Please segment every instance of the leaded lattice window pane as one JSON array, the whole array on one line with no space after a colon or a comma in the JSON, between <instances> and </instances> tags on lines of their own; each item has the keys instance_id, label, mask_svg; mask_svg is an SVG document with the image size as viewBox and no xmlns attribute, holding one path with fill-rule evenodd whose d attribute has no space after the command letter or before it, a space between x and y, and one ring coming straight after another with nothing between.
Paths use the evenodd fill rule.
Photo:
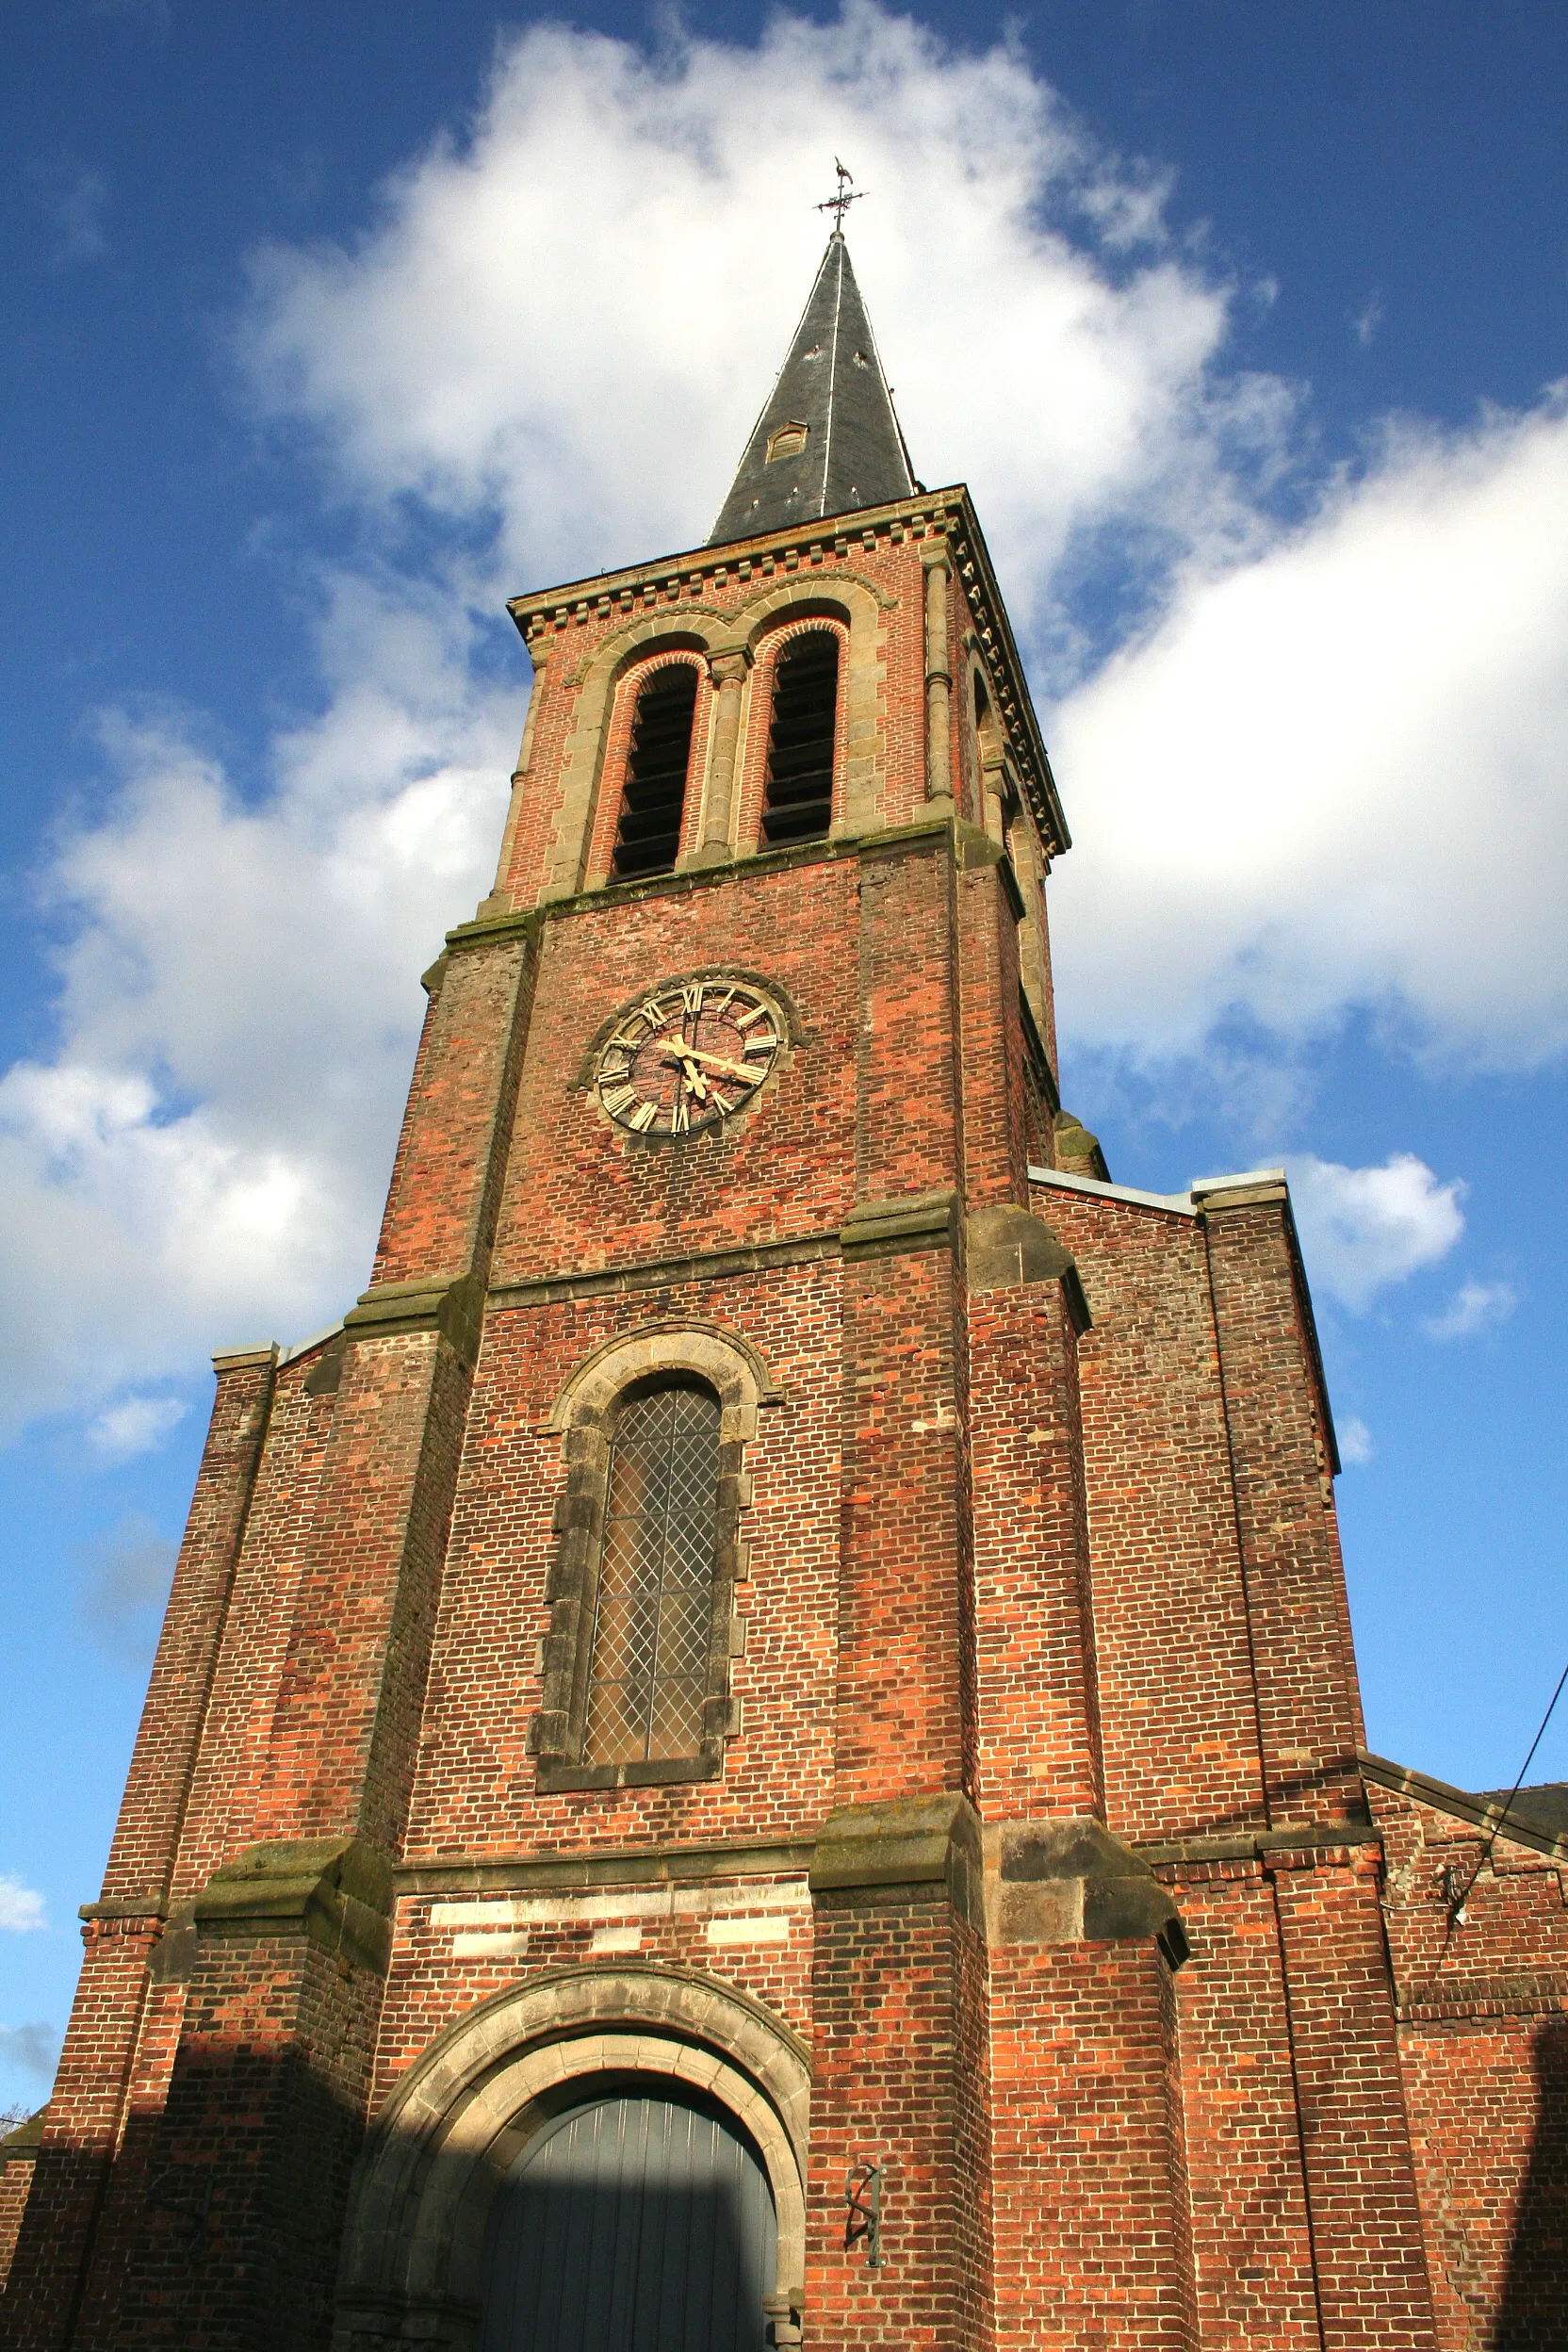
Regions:
<instances>
[{"instance_id":1,"label":"leaded lattice window pane","mask_svg":"<svg viewBox=\"0 0 1568 2352\"><path fill-rule=\"evenodd\" d=\"M703 1707L708 1688L719 1463L720 1407L710 1392L695 1386L671 1384L628 1398L618 1410L612 1446L583 1756L588 1766L695 1756L701 1749Z\"/></svg>"}]
</instances>

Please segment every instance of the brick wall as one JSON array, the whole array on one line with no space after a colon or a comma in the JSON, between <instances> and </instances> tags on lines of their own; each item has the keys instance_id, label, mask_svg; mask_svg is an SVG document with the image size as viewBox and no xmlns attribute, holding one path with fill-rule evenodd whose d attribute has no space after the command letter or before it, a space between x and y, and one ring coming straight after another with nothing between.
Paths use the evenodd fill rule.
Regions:
<instances>
[{"instance_id":1,"label":"brick wall","mask_svg":"<svg viewBox=\"0 0 1568 2352\"><path fill-rule=\"evenodd\" d=\"M1094 1320L1081 1344L1084 1457L1109 1826L1132 1839L1211 1834L1265 1821L1250 1647L1203 1232L1197 1219L1041 1186L1035 1203L1075 1257Z\"/></svg>"},{"instance_id":2,"label":"brick wall","mask_svg":"<svg viewBox=\"0 0 1568 2352\"><path fill-rule=\"evenodd\" d=\"M1398 2009L1398 2035L1428 2255L1444 2352L1483 2352L1483 2346L1549 2344L1560 2328L1563 2279L1568 2260L1568 1861L1499 1835L1490 1848L1488 1828L1372 1782L1368 1790L1387 1861L1383 1911ZM1464 1892L1463 1919L1451 1908Z\"/></svg>"},{"instance_id":3,"label":"brick wall","mask_svg":"<svg viewBox=\"0 0 1568 2352\"><path fill-rule=\"evenodd\" d=\"M0 2153L0 2294L4 2291L32 2180L36 2151L29 2148L25 2155Z\"/></svg>"}]
</instances>

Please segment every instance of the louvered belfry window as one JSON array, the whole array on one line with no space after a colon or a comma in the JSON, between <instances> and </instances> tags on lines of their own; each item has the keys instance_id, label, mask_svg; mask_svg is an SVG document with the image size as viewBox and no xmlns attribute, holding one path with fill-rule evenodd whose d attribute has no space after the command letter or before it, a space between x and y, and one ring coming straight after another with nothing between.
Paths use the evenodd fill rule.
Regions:
<instances>
[{"instance_id":1,"label":"louvered belfry window","mask_svg":"<svg viewBox=\"0 0 1568 2352\"><path fill-rule=\"evenodd\" d=\"M826 838L831 818L840 643L832 629L810 629L790 639L779 655L776 668L762 832L769 846Z\"/></svg>"},{"instance_id":2,"label":"louvered belfry window","mask_svg":"<svg viewBox=\"0 0 1568 2352\"><path fill-rule=\"evenodd\" d=\"M678 661L657 667L641 689L634 712L612 866L614 879L629 879L672 870L678 852L699 675L694 662Z\"/></svg>"},{"instance_id":3,"label":"louvered belfry window","mask_svg":"<svg viewBox=\"0 0 1568 2352\"><path fill-rule=\"evenodd\" d=\"M691 1757L701 1750L712 1623L721 1409L711 1390L688 1380L631 1392L618 1407L612 1442L582 1761L591 1766Z\"/></svg>"}]
</instances>

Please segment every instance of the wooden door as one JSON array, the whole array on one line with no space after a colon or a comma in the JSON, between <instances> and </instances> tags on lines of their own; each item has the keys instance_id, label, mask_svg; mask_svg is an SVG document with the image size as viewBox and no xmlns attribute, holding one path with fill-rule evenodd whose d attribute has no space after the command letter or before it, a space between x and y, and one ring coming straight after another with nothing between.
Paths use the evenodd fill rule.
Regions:
<instances>
[{"instance_id":1,"label":"wooden door","mask_svg":"<svg viewBox=\"0 0 1568 2352\"><path fill-rule=\"evenodd\" d=\"M766 2177L748 2141L720 2108L661 2087L603 2096L553 2119L517 2158L498 2193L488 2225L482 2352L753 2352L766 2344L763 2298L775 2285L776 2216Z\"/></svg>"}]
</instances>

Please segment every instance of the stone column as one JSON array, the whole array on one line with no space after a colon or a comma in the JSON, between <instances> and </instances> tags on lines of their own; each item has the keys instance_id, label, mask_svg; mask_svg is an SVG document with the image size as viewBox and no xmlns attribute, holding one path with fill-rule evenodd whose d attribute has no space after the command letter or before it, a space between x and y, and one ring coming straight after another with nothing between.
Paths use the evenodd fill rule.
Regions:
<instances>
[{"instance_id":1,"label":"stone column","mask_svg":"<svg viewBox=\"0 0 1568 2352\"><path fill-rule=\"evenodd\" d=\"M1006 810L1009 797L1014 796L1004 757L1001 752L985 755L982 760L982 820L988 837L1004 850L1009 848Z\"/></svg>"},{"instance_id":2,"label":"stone column","mask_svg":"<svg viewBox=\"0 0 1568 2352\"><path fill-rule=\"evenodd\" d=\"M753 659L745 649L710 654L708 666L716 699L713 717L707 795L701 843L685 863L705 866L727 862L734 853L731 838L734 811L734 795L743 686Z\"/></svg>"},{"instance_id":3,"label":"stone column","mask_svg":"<svg viewBox=\"0 0 1568 2352\"><path fill-rule=\"evenodd\" d=\"M952 803L951 749L951 673L948 625L948 587L952 565L945 539L923 548L924 582L926 759L926 794L928 801Z\"/></svg>"}]
</instances>

